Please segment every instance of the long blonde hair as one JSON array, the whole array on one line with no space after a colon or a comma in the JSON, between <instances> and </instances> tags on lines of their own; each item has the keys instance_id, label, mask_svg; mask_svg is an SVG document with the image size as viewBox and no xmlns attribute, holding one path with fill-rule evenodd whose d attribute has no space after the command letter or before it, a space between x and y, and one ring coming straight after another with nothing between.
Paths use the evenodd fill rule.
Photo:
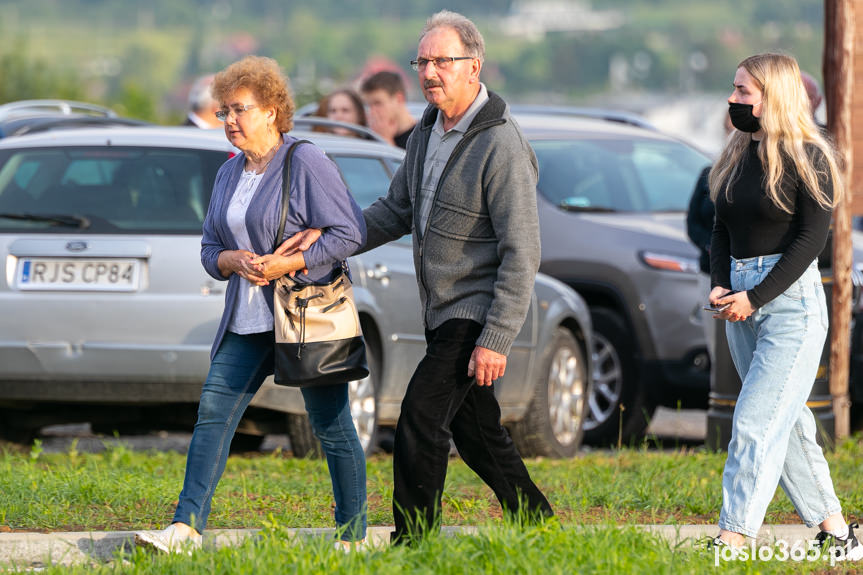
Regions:
<instances>
[{"instance_id":1,"label":"long blonde hair","mask_svg":"<svg viewBox=\"0 0 863 575\"><path fill-rule=\"evenodd\" d=\"M780 186L786 172L795 173L810 195L825 209L834 206L841 195L842 187L832 145L826 140L815 123L797 62L794 58L783 54L765 53L752 56L742 61L738 67L746 70L754 79L762 93L762 113L759 119L764 136L758 147L758 156L766 176L766 194L779 209L791 214L793 209ZM714 202L723 190L727 197L734 182L739 175L743 158L751 141L750 133L734 130L709 175L710 197ZM828 172L833 185L832 199L819 182L819 176L826 177ZM807 152L804 144L815 147L824 153L814 156Z\"/></svg>"}]
</instances>

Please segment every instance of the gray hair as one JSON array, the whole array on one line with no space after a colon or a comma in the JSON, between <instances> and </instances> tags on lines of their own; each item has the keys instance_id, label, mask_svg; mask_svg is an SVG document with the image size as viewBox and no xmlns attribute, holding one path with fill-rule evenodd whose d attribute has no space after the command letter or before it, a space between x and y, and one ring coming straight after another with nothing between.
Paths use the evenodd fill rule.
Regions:
<instances>
[{"instance_id":1,"label":"gray hair","mask_svg":"<svg viewBox=\"0 0 863 575\"><path fill-rule=\"evenodd\" d=\"M481 63L484 62L485 52L484 40L481 34L473 22L464 16L458 13L446 10L441 10L430 17L426 22L421 34L420 39L433 30L437 28L453 28L457 33L465 49L465 55L479 59Z\"/></svg>"},{"instance_id":2,"label":"gray hair","mask_svg":"<svg viewBox=\"0 0 863 575\"><path fill-rule=\"evenodd\" d=\"M194 83L189 91L188 102L189 109L195 112L205 110L213 104L214 100L211 91L211 87L214 77L213 75L206 75L198 78Z\"/></svg>"}]
</instances>

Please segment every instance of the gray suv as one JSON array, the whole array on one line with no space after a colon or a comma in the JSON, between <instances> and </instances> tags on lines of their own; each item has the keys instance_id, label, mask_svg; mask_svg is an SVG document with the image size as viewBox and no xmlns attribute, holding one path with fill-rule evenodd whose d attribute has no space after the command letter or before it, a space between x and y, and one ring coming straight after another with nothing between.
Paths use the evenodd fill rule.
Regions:
<instances>
[{"instance_id":1,"label":"gray suv","mask_svg":"<svg viewBox=\"0 0 863 575\"><path fill-rule=\"evenodd\" d=\"M594 385L585 426L585 442L605 444L636 437L644 432L657 404L695 406L706 406L709 384L709 359L703 334L701 307L706 298L698 283L698 252L685 235L685 215L696 180L710 159L687 144L658 132L623 120L533 112L515 114L539 160L538 204L542 238L542 272L558 278L578 291L590 307L594 331Z\"/></svg>"}]
</instances>

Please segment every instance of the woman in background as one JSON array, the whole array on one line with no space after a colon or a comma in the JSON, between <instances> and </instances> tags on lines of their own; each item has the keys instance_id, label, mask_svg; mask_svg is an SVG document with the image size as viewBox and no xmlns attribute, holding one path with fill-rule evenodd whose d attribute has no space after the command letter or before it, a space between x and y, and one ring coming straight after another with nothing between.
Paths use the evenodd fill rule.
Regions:
<instances>
[{"instance_id":1,"label":"woman in background","mask_svg":"<svg viewBox=\"0 0 863 575\"><path fill-rule=\"evenodd\" d=\"M316 115L336 121L354 124L366 127L368 123L363 101L356 91L349 89L341 89L333 92L321 99ZM316 128L315 131L325 131L344 136L352 136L359 137L356 133L344 128Z\"/></svg>"}]
</instances>

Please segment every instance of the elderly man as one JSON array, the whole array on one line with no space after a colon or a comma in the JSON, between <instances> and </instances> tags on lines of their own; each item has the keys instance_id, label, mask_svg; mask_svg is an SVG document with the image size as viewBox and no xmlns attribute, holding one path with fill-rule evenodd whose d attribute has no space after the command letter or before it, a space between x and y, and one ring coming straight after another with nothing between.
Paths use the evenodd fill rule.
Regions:
<instances>
[{"instance_id":1,"label":"elderly man","mask_svg":"<svg viewBox=\"0 0 863 575\"><path fill-rule=\"evenodd\" d=\"M491 487L506 512L524 511L531 518L553 515L551 507L531 478L500 419L500 408L494 394L493 382L504 374L510 348L526 317L540 257L540 247L536 199L537 165L535 155L500 97L486 89L479 78L484 58L484 40L472 21L459 14L442 10L426 21L413 65L429 107L407 141L405 161L396 173L386 196L363 211L369 234L363 252L413 232L414 259L426 331L427 349L408 385L396 431L393 458L395 543L409 543L426 529L438 529L451 437L464 461Z\"/></svg>"},{"instance_id":2,"label":"elderly man","mask_svg":"<svg viewBox=\"0 0 863 575\"><path fill-rule=\"evenodd\" d=\"M198 78L191 87L188 97L188 110L187 117L183 125L190 126L195 126L205 129L221 128L223 124L214 114L220 109L219 103L214 100L211 93L211 85L215 75L206 75Z\"/></svg>"},{"instance_id":3,"label":"elderly man","mask_svg":"<svg viewBox=\"0 0 863 575\"><path fill-rule=\"evenodd\" d=\"M430 17L422 32L416 59L412 63L429 106L407 140L405 160L393 178L387 194L363 211L368 237L358 254L412 233L414 260L426 332L426 353L413 374L403 400L394 442L394 543L412 543L428 529L438 529L451 438L464 461L491 487L505 511L533 521L553 515L550 505L531 478L500 419L500 408L494 395L493 382L504 375L509 350L526 317L540 258L539 230L536 201L537 159L501 97L487 90L478 78L484 61L484 40L472 22L461 15L444 10ZM307 229L297 247L307 249L320 233Z\"/></svg>"}]
</instances>

